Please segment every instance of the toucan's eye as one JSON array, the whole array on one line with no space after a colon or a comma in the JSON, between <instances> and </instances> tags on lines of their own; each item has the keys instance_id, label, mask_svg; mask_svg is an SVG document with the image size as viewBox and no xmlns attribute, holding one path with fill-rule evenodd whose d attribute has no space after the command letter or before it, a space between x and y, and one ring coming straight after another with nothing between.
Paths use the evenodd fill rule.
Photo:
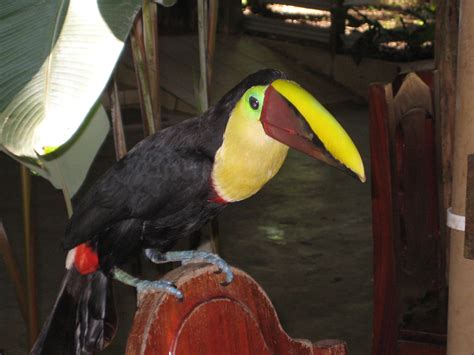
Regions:
<instances>
[{"instance_id":1,"label":"toucan's eye","mask_svg":"<svg viewBox=\"0 0 474 355\"><path fill-rule=\"evenodd\" d=\"M252 108L252 109L257 110L259 107L259 103L258 99L253 96L250 96L249 99L249 103Z\"/></svg>"}]
</instances>

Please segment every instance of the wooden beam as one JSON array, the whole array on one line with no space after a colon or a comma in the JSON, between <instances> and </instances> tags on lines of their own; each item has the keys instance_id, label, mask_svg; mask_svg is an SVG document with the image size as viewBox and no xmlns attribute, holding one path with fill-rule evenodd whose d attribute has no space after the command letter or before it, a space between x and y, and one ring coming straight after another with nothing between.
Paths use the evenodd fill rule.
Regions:
<instances>
[{"instance_id":1,"label":"wooden beam","mask_svg":"<svg viewBox=\"0 0 474 355\"><path fill-rule=\"evenodd\" d=\"M396 355L399 320L398 316L399 312L399 284L397 272L398 267L395 251L396 240L394 236L395 223L393 219L393 200L392 183L389 137L389 127L387 118L390 114L387 102L391 102L393 98L391 86L385 86L381 84L373 84L369 86L370 120L369 124L372 174L372 213L374 217L373 221L374 265L374 289L373 294L374 306L372 346L372 354ZM377 213L382 210L386 213Z\"/></svg>"},{"instance_id":2,"label":"wooden beam","mask_svg":"<svg viewBox=\"0 0 474 355\"><path fill-rule=\"evenodd\" d=\"M198 98L198 111L201 113L207 111L209 103L208 92L208 67L207 63L208 39L208 18L209 20L208 11L208 0L198 0L197 4L198 6L198 37L200 73L199 79Z\"/></svg>"},{"instance_id":3,"label":"wooden beam","mask_svg":"<svg viewBox=\"0 0 474 355\"><path fill-rule=\"evenodd\" d=\"M222 32L227 35L232 34L238 33L241 27L242 17L243 17L242 12L242 5L241 0L227 0L222 2L221 6L222 10L221 9L222 17Z\"/></svg>"},{"instance_id":4,"label":"wooden beam","mask_svg":"<svg viewBox=\"0 0 474 355\"><path fill-rule=\"evenodd\" d=\"M453 161L452 212L458 215L465 216L466 202L467 156L474 153L474 140L472 139L474 131L474 101L471 96L474 91L474 60L474 48L471 43L474 36L474 1L461 1L460 6L460 19L458 39L458 58L456 90L456 111L454 133ZM474 260L464 259L464 232L457 230L451 230L449 268L449 296L448 319L448 354L471 354L474 348L474 296Z\"/></svg>"},{"instance_id":5,"label":"wooden beam","mask_svg":"<svg viewBox=\"0 0 474 355\"><path fill-rule=\"evenodd\" d=\"M153 106L151 101L150 88L148 84L148 75L147 62L145 56L145 48L143 30L143 17L141 13L136 17L130 37L130 39L134 64L140 101L140 106L143 123L144 135L147 136L154 133L153 112Z\"/></svg>"},{"instance_id":6,"label":"wooden beam","mask_svg":"<svg viewBox=\"0 0 474 355\"><path fill-rule=\"evenodd\" d=\"M124 129L118 90L117 81L114 73L111 83L109 91L110 103L110 108L111 112L114 142L115 152L117 161L124 157L127 153L126 140Z\"/></svg>"},{"instance_id":7,"label":"wooden beam","mask_svg":"<svg viewBox=\"0 0 474 355\"><path fill-rule=\"evenodd\" d=\"M144 44L147 73L147 78L151 100L152 110L153 114L152 121L154 128L150 131L157 132L161 127L161 113L160 82L159 67L158 38L158 19L157 14L158 8L158 4L150 0L143 1L143 40Z\"/></svg>"},{"instance_id":8,"label":"wooden beam","mask_svg":"<svg viewBox=\"0 0 474 355\"><path fill-rule=\"evenodd\" d=\"M337 0L333 2L331 9L331 16L330 39L330 44L332 56L333 55L337 54L340 50L343 44L342 35L344 35L345 29L346 8L343 5L344 0Z\"/></svg>"},{"instance_id":9,"label":"wooden beam","mask_svg":"<svg viewBox=\"0 0 474 355\"><path fill-rule=\"evenodd\" d=\"M207 39L207 74L208 94L208 98L210 98L210 87L212 78L214 57L216 40L217 29L218 15L218 0L209 0L209 15Z\"/></svg>"},{"instance_id":10,"label":"wooden beam","mask_svg":"<svg viewBox=\"0 0 474 355\"><path fill-rule=\"evenodd\" d=\"M25 250L25 260L27 297L28 319L28 337L30 346L33 345L39 333L37 296L36 277L36 264L35 239L32 231L31 208L31 175L29 170L22 164L20 168L21 174L22 193L23 213L24 236Z\"/></svg>"},{"instance_id":11,"label":"wooden beam","mask_svg":"<svg viewBox=\"0 0 474 355\"><path fill-rule=\"evenodd\" d=\"M466 195L466 213L465 238L464 253L464 257L469 259L474 260L474 155L469 155L468 160L467 188Z\"/></svg>"},{"instance_id":12,"label":"wooden beam","mask_svg":"<svg viewBox=\"0 0 474 355\"><path fill-rule=\"evenodd\" d=\"M441 233L444 238L447 234L445 224L446 211L451 205L452 176L454 121L456 106L456 76L458 29L459 17L459 0L438 0L436 14L435 57L436 73L435 108L436 112L437 152L440 181L440 211Z\"/></svg>"}]
</instances>

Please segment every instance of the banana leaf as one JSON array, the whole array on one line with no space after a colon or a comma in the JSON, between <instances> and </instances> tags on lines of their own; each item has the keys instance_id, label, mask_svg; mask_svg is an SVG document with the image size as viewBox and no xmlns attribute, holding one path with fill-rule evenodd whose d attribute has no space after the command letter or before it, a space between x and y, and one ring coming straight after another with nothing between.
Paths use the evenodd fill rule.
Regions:
<instances>
[{"instance_id":1,"label":"banana leaf","mask_svg":"<svg viewBox=\"0 0 474 355\"><path fill-rule=\"evenodd\" d=\"M142 5L140 0L3 0L0 6L0 149L25 164L60 188L66 189L70 197L77 191L97 151L105 138L108 127L104 113L97 105L98 99L106 85L122 50L135 16ZM72 181L64 176L75 177Z\"/></svg>"}]
</instances>

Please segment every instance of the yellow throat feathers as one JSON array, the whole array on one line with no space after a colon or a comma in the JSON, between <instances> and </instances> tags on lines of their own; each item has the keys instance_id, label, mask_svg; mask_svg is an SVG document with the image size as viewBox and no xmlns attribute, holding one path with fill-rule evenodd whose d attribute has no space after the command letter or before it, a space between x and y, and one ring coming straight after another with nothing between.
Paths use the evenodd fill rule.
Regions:
<instances>
[{"instance_id":1,"label":"yellow throat feathers","mask_svg":"<svg viewBox=\"0 0 474 355\"><path fill-rule=\"evenodd\" d=\"M248 198L260 190L280 169L286 157L288 150L287 146L266 135L259 119L260 115L251 114L245 94L238 102L231 114L224 133L222 146L217 150L212 173L212 180L215 190L219 196L229 202L239 201Z\"/></svg>"}]
</instances>

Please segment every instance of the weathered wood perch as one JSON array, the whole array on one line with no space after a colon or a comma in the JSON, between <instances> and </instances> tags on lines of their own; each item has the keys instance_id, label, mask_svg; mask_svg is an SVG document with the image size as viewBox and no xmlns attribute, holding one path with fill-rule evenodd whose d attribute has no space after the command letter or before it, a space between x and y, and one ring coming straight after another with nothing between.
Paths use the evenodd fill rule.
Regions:
<instances>
[{"instance_id":1,"label":"weathered wood perch","mask_svg":"<svg viewBox=\"0 0 474 355\"><path fill-rule=\"evenodd\" d=\"M139 304L127 345L126 354L204 354L208 355L215 354L240 355L251 354L287 354L344 355L348 353L345 342L338 340L325 340L313 343L308 340L296 340L289 337L281 327L274 308L262 288L249 276L242 271L234 268L234 281L228 286L221 286L222 275L216 274L215 267L205 264L190 264L177 268L163 277L172 281L185 293L182 303L172 296L153 292L140 295Z\"/></svg>"}]
</instances>

